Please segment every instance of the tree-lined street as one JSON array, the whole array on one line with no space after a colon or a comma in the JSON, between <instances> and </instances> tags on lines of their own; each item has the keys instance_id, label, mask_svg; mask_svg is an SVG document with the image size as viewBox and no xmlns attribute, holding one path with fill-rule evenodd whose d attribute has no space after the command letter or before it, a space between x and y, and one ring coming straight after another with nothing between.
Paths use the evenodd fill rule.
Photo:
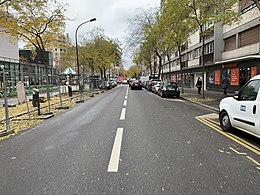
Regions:
<instances>
[{"instance_id":1,"label":"tree-lined street","mask_svg":"<svg viewBox=\"0 0 260 195\"><path fill-rule=\"evenodd\" d=\"M88 101L49 120L38 126L24 131L18 135L2 141L0 145L1 160L0 177L1 194L257 194L259 190L259 165L255 164L260 161L258 154L221 134L195 118L213 113L212 111L181 99L162 99L144 90L128 90L128 86L118 86L117 88L99 95ZM111 171L110 167L114 165L115 169Z\"/></svg>"}]
</instances>

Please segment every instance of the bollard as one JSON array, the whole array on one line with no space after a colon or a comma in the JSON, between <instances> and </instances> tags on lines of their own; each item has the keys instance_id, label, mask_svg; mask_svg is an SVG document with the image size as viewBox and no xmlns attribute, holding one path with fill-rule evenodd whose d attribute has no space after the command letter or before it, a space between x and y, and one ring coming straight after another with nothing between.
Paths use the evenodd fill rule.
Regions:
<instances>
[{"instance_id":1,"label":"bollard","mask_svg":"<svg viewBox=\"0 0 260 195\"><path fill-rule=\"evenodd\" d=\"M69 97L72 97L72 87L70 86L68 86L68 93Z\"/></svg>"},{"instance_id":2,"label":"bollard","mask_svg":"<svg viewBox=\"0 0 260 195\"><path fill-rule=\"evenodd\" d=\"M40 105L39 90L35 88L33 90L33 100L32 101L33 107L38 107L38 116L40 116Z\"/></svg>"}]
</instances>

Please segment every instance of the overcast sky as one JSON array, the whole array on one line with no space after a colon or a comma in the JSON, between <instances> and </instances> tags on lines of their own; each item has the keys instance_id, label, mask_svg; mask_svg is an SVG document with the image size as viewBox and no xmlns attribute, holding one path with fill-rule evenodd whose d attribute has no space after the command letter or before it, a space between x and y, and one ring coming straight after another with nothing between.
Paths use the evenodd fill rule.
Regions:
<instances>
[{"instance_id":1,"label":"overcast sky","mask_svg":"<svg viewBox=\"0 0 260 195\"><path fill-rule=\"evenodd\" d=\"M110 38L118 38L122 44L124 44L124 40L127 35L126 33L128 25L127 22L128 18L136 14L136 9L140 8L159 7L160 3L160 0L67 0L69 5L67 9L66 16L72 19L75 19L75 21L67 21L66 32L69 33L70 37L74 42L75 38L75 31L78 25L85 21L95 18L98 19L94 22L88 23L80 27L78 31L78 37L83 34L90 31L95 27L100 27L105 30L105 35ZM124 50L123 60L127 63L123 65L127 69L132 65L128 56Z\"/></svg>"}]
</instances>

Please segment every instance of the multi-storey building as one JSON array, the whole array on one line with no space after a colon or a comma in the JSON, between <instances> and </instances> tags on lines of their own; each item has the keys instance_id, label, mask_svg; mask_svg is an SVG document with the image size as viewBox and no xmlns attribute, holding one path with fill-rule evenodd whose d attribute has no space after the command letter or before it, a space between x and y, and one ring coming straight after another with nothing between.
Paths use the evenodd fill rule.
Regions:
<instances>
[{"instance_id":1,"label":"multi-storey building","mask_svg":"<svg viewBox=\"0 0 260 195\"><path fill-rule=\"evenodd\" d=\"M58 42L57 46L53 49L53 65L57 70L60 74L65 68L64 64L62 64L62 56L64 55L68 55L68 47L67 49L69 41L69 36L68 34L65 36L61 36L58 38Z\"/></svg>"},{"instance_id":2,"label":"multi-storey building","mask_svg":"<svg viewBox=\"0 0 260 195\"><path fill-rule=\"evenodd\" d=\"M7 86L9 87L16 86L18 81L24 81L26 85L45 84L44 78L45 72L45 67L42 61L42 57L36 54L34 58L31 50L19 50L18 43L18 39L13 37L11 38L2 33L0 36L0 65L4 65L6 74ZM53 62L52 53L46 52L48 57L49 75L55 75L55 70L53 67ZM0 90L3 86L3 79L1 74L0 76Z\"/></svg>"},{"instance_id":3,"label":"multi-storey building","mask_svg":"<svg viewBox=\"0 0 260 195\"><path fill-rule=\"evenodd\" d=\"M18 81L21 75L19 69L20 71L19 60L19 54L18 41L16 38L12 37L13 38L8 37L3 34L0 34L0 65L4 65L5 67L6 72L8 72L8 75L6 75L8 82L9 85L15 85L14 82L15 84L17 79ZM2 88L3 81L2 80L2 74L0 77L0 88ZM0 28L0 32L2 30L1 26Z\"/></svg>"},{"instance_id":4,"label":"multi-storey building","mask_svg":"<svg viewBox=\"0 0 260 195\"><path fill-rule=\"evenodd\" d=\"M214 26L208 26L211 30L206 39L204 60L205 64L205 74L202 76L201 53L201 45L202 45L198 31L193 34L189 37L189 42L182 47L182 53L181 57L182 61L182 70L184 77L184 87L194 87L195 84L198 77L204 76L205 80L205 89L214 90L222 90L221 83L222 78L226 75L230 78L230 85L229 90L234 91L239 89L253 76L260 73L260 12L252 1L248 0L237 4L238 11L241 16L241 19L239 23L235 23L230 26L226 25L222 26L218 24ZM163 66L163 79L180 81L180 66L178 52L175 52L172 57L172 62L165 62Z\"/></svg>"}]
</instances>

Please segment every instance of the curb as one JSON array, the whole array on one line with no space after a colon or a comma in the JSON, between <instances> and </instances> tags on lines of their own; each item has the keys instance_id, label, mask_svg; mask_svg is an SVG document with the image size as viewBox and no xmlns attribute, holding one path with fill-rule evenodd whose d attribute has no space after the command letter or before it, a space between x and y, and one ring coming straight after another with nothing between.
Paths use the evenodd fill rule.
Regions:
<instances>
[{"instance_id":1,"label":"curb","mask_svg":"<svg viewBox=\"0 0 260 195\"><path fill-rule=\"evenodd\" d=\"M0 138L3 137L7 136L14 133L14 130L8 130L10 131L5 131L0 133Z\"/></svg>"},{"instance_id":2,"label":"curb","mask_svg":"<svg viewBox=\"0 0 260 195\"><path fill-rule=\"evenodd\" d=\"M205 107L214 111L219 112L219 109L218 108L207 105L200 102L196 102L184 97L180 97L192 103Z\"/></svg>"}]
</instances>

